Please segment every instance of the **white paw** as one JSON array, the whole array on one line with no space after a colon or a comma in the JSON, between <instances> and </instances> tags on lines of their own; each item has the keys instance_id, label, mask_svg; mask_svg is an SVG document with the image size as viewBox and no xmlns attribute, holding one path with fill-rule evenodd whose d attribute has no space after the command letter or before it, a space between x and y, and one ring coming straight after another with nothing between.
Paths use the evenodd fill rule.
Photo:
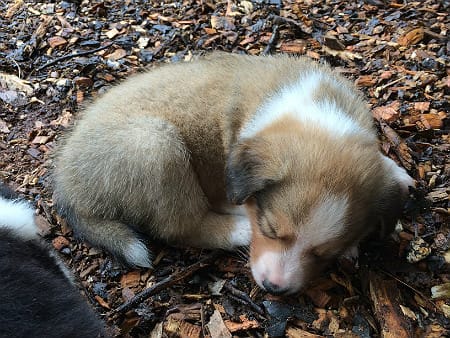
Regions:
<instances>
[{"instance_id":1,"label":"white paw","mask_svg":"<svg viewBox=\"0 0 450 338\"><path fill-rule=\"evenodd\" d=\"M130 244L124 252L124 255L127 262L135 266L150 268L152 265L150 257L150 253L145 244L138 240L135 242Z\"/></svg>"},{"instance_id":2,"label":"white paw","mask_svg":"<svg viewBox=\"0 0 450 338\"><path fill-rule=\"evenodd\" d=\"M233 230L230 235L229 240L233 247L242 246L246 246L250 244L251 240L251 227L250 220L245 216L235 216L235 226Z\"/></svg>"}]
</instances>

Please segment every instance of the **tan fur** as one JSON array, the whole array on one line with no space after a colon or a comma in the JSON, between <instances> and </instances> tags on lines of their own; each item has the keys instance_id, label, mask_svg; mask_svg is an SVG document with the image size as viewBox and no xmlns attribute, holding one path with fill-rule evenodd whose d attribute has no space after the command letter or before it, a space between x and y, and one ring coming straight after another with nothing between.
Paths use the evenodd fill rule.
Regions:
<instances>
[{"instance_id":1,"label":"tan fur","mask_svg":"<svg viewBox=\"0 0 450 338\"><path fill-rule=\"evenodd\" d=\"M242 56L227 54L214 54L201 61L163 66L144 74L136 75L110 91L87 108L72 132L58 151L55 174L55 198L60 210L79 233L92 243L104 247L133 264L149 265L141 261L134 261L125 253L129 244L138 239L136 231L176 244L230 249L239 244L229 236L238 222L245 223L245 217L234 211L227 198L238 204L246 203L252 226L251 263L255 262L263 251L270 250L282 252L300 241L311 242L302 254L324 257L325 262L341 253L376 228L379 219L392 212L387 223L391 226L400 209L400 203L385 205L401 199L400 182L392 179L378 152L371 117L364 102L353 86L324 66L303 58ZM250 139L239 139L239 133L268 98L280 91L285 86L294 83L312 69L339 83L338 87L323 83L313 94L315 101L333 101L336 106L355 120L365 132L337 137L319 126L312 126L290 117L282 117ZM344 234L320 244L313 235L321 224L308 224L308 218L316 206L329 194L348 197L349 209L346 213L346 223L339 226ZM274 239L261 234L260 218L267 218L276 232ZM290 280L285 288L291 291L299 288ZM304 271L311 271L311 265L305 266Z\"/></svg>"}]
</instances>

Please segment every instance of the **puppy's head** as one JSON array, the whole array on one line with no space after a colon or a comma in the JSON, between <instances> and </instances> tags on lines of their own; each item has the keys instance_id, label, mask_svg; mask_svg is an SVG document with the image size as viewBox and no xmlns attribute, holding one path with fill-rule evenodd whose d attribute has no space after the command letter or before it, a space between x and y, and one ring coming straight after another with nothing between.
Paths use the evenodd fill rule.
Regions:
<instances>
[{"instance_id":1,"label":"puppy's head","mask_svg":"<svg viewBox=\"0 0 450 338\"><path fill-rule=\"evenodd\" d=\"M354 146L354 140L336 142L332 140L319 139L305 143L295 138L257 138L242 141L231 150L227 166L227 190L229 199L236 204L245 204L252 224L252 238L250 250L250 261L252 273L259 286L274 294L285 294L297 292L306 286L330 262L357 244L362 238L375 231L385 234L390 232L401 212L404 199L412 182L411 178L391 160L381 155L375 146L364 147Z\"/></svg>"}]
</instances>

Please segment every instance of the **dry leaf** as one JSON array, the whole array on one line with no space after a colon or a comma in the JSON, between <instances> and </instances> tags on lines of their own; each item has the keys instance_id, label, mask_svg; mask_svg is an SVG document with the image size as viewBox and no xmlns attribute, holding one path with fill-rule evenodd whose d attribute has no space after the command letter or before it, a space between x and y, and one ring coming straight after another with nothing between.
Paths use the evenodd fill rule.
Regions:
<instances>
[{"instance_id":1,"label":"dry leaf","mask_svg":"<svg viewBox=\"0 0 450 338\"><path fill-rule=\"evenodd\" d=\"M0 132L5 133L9 133L10 131L6 122L0 118Z\"/></svg>"},{"instance_id":2,"label":"dry leaf","mask_svg":"<svg viewBox=\"0 0 450 338\"><path fill-rule=\"evenodd\" d=\"M401 309L403 314L411 319L416 320L417 320L417 317L415 313L408 307L401 304L399 305Z\"/></svg>"},{"instance_id":3,"label":"dry leaf","mask_svg":"<svg viewBox=\"0 0 450 338\"><path fill-rule=\"evenodd\" d=\"M115 61L120 59L126 56L127 54L127 53L124 49L118 48L120 49L116 49L115 51L105 57L111 61Z\"/></svg>"},{"instance_id":4,"label":"dry leaf","mask_svg":"<svg viewBox=\"0 0 450 338\"><path fill-rule=\"evenodd\" d=\"M34 144L43 144L47 143L50 137L48 136L36 136L32 141L31 143Z\"/></svg>"},{"instance_id":5,"label":"dry leaf","mask_svg":"<svg viewBox=\"0 0 450 338\"><path fill-rule=\"evenodd\" d=\"M54 248L58 251L60 251L62 248L67 247L71 244L70 243L66 238L62 236L58 236L52 240L52 244Z\"/></svg>"},{"instance_id":6,"label":"dry leaf","mask_svg":"<svg viewBox=\"0 0 450 338\"><path fill-rule=\"evenodd\" d=\"M403 34L398 38L397 42L402 46L408 46L416 44L420 42L424 37L424 29L420 27L421 28L415 28L408 31Z\"/></svg>"},{"instance_id":7,"label":"dry leaf","mask_svg":"<svg viewBox=\"0 0 450 338\"><path fill-rule=\"evenodd\" d=\"M242 321L239 323L228 320L225 320L224 323L230 332L232 333L243 330L247 330L259 327L259 323L255 320L250 320L244 315L240 315L239 318Z\"/></svg>"},{"instance_id":8,"label":"dry leaf","mask_svg":"<svg viewBox=\"0 0 450 338\"><path fill-rule=\"evenodd\" d=\"M422 114L421 113L420 118L421 125L418 125L419 129L419 130L432 129L441 129L443 126L443 119L446 117L440 116L437 114Z\"/></svg>"},{"instance_id":9,"label":"dry leaf","mask_svg":"<svg viewBox=\"0 0 450 338\"><path fill-rule=\"evenodd\" d=\"M123 275L122 276L120 280L121 285L123 288L126 287L135 287L139 285L140 281L140 272L138 271L132 271L128 273Z\"/></svg>"},{"instance_id":10,"label":"dry leaf","mask_svg":"<svg viewBox=\"0 0 450 338\"><path fill-rule=\"evenodd\" d=\"M381 121L379 120L383 120L389 123L396 121L400 116L400 114L398 110L401 104L397 101L395 101L390 104L386 106L375 107L372 111L372 114L376 120Z\"/></svg>"},{"instance_id":11,"label":"dry leaf","mask_svg":"<svg viewBox=\"0 0 450 338\"><path fill-rule=\"evenodd\" d=\"M211 35L216 34L217 32L217 31L215 28L211 28L205 27L204 30L206 34Z\"/></svg>"},{"instance_id":12,"label":"dry leaf","mask_svg":"<svg viewBox=\"0 0 450 338\"><path fill-rule=\"evenodd\" d=\"M286 337L291 338L319 338L324 337L324 336L313 334L299 328L295 327L288 327L286 331Z\"/></svg>"},{"instance_id":13,"label":"dry leaf","mask_svg":"<svg viewBox=\"0 0 450 338\"><path fill-rule=\"evenodd\" d=\"M52 226L48 221L48 220L41 215L37 215L35 218L35 222L38 228L38 231L41 236L46 236L50 234L51 232Z\"/></svg>"},{"instance_id":14,"label":"dry leaf","mask_svg":"<svg viewBox=\"0 0 450 338\"><path fill-rule=\"evenodd\" d=\"M154 328L151 332L149 338L162 338L163 332L163 323L157 323Z\"/></svg>"},{"instance_id":15,"label":"dry leaf","mask_svg":"<svg viewBox=\"0 0 450 338\"><path fill-rule=\"evenodd\" d=\"M21 8L23 6L24 2L23 0L15 0L14 3L11 3L5 15L6 18L8 19L15 15Z\"/></svg>"},{"instance_id":16,"label":"dry leaf","mask_svg":"<svg viewBox=\"0 0 450 338\"><path fill-rule=\"evenodd\" d=\"M440 309L444 315L445 316L448 318L450 318L450 305L448 305L443 301L439 301L438 300L437 305Z\"/></svg>"},{"instance_id":17,"label":"dry leaf","mask_svg":"<svg viewBox=\"0 0 450 338\"><path fill-rule=\"evenodd\" d=\"M391 78L393 76L393 72L391 71L383 71L380 75L380 79L386 80Z\"/></svg>"},{"instance_id":18,"label":"dry leaf","mask_svg":"<svg viewBox=\"0 0 450 338\"><path fill-rule=\"evenodd\" d=\"M135 295L135 294L131 289L127 287L123 287L121 291L122 295L122 298L124 302L131 300Z\"/></svg>"},{"instance_id":19,"label":"dry leaf","mask_svg":"<svg viewBox=\"0 0 450 338\"><path fill-rule=\"evenodd\" d=\"M110 39L114 38L116 36L120 33L116 28L114 28L110 30L105 33L106 36Z\"/></svg>"},{"instance_id":20,"label":"dry leaf","mask_svg":"<svg viewBox=\"0 0 450 338\"><path fill-rule=\"evenodd\" d=\"M437 285L432 287L431 290L431 297L434 299L449 299L450 297L450 283L445 283L443 284Z\"/></svg>"},{"instance_id":21,"label":"dry leaf","mask_svg":"<svg viewBox=\"0 0 450 338\"><path fill-rule=\"evenodd\" d=\"M79 87L82 88L88 88L92 86L93 85L93 81L91 78L87 77L79 76L74 79L75 84Z\"/></svg>"},{"instance_id":22,"label":"dry leaf","mask_svg":"<svg viewBox=\"0 0 450 338\"><path fill-rule=\"evenodd\" d=\"M183 315L176 313L169 315L165 323L165 331L171 335L178 337L185 337L200 338L202 334L202 330L200 326L192 324L183 320Z\"/></svg>"},{"instance_id":23,"label":"dry leaf","mask_svg":"<svg viewBox=\"0 0 450 338\"><path fill-rule=\"evenodd\" d=\"M110 309L110 307L108 303L101 297L97 295L95 295L95 298L99 304L103 307L107 309Z\"/></svg>"},{"instance_id":24,"label":"dry leaf","mask_svg":"<svg viewBox=\"0 0 450 338\"><path fill-rule=\"evenodd\" d=\"M415 102L414 105L414 109L417 111L424 112L429 110L430 106L430 102L428 101L424 102Z\"/></svg>"},{"instance_id":25,"label":"dry leaf","mask_svg":"<svg viewBox=\"0 0 450 338\"><path fill-rule=\"evenodd\" d=\"M17 91L25 93L28 97L32 95L34 91L32 87L28 81L23 80L16 76L0 72L0 87L2 87L13 91Z\"/></svg>"},{"instance_id":26,"label":"dry leaf","mask_svg":"<svg viewBox=\"0 0 450 338\"><path fill-rule=\"evenodd\" d=\"M54 37L50 37L47 41L51 48L53 48L67 44L67 40L59 36L52 36Z\"/></svg>"},{"instance_id":27,"label":"dry leaf","mask_svg":"<svg viewBox=\"0 0 450 338\"><path fill-rule=\"evenodd\" d=\"M210 333L212 338L231 338L232 336L231 334L225 325L221 316L220 312L216 309L212 315L211 315L209 323L205 325L208 329Z\"/></svg>"},{"instance_id":28,"label":"dry leaf","mask_svg":"<svg viewBox=\"0 0 450 338\"><path fill-rule=\"evenodd\" d=\"M325 46L333 50L340 51L346 50L345 49L345 45L339 40L337 36L329 34L327 34L324 38L324 42Z\"/></svg>"},{"instance_id":29,"label":"dry leaf","mask_svg":"<svg viewBox=\"0 0 450 338\"><path fill-rule=\"evenodd\" d=\"M410 243L407 254L406 259L409 263L416 263L424 259L430 255L431 253L431 249L428 243L423 240L423 239L419 237L415 237Z\"/></svg>"},{"instance_id":30,"label":"dry leaf","mask_svg":"<svg viewBox=\"0 0 450 338\"><path fill-rule=\"evenodd\" d=\"M371 272L369 274L369 288L370 296L372 300L374 308L374 313L380 324L381 329L380 336L388 338L405 338L412 337L412 326L408 318L401 313L397 305L400 298L400 292L397 286L397 282L393 280L385 280L376 274Z\"/></svg>"},{"instance_id":31,"label":"dry leaf","mask_svg":"<svg viewBox=\"0 0 450 338\"><path fill-rule=\"evenodd\" d=\"M393 129L384 122L380 120L380 126L383 134L389 141L392 146L392 148L398 157L402 164L407 170L411 170L415 165L415 163L413 159L408 146L400 137L394 129Z\"/></svg>"},{"instance_id":32,"label":"dry leaf","mask_svg":"<svg viewBox=\"0 0 450 338\"><path fill-rule=\"evenodd\" d=\"M211 26L213 29L224 30L234 30L235 28L234 21L231 17L217 16L213 15L210 20L211 22Z\"/></svg>"},{"instance_id":33,"label":"dry leaf","mask_svg":"<svg viewBox=\"0 0 450 338\"><path fill-rule=\"evenodd\" d=\"M357 86L366 87L371 87L377 83L377 80L371 75L362 75L357 78L356 83Z\"/></svg>"},{"instance_id":34,"label":"dry leaf","mask_svg":"<svg viewBox=\"0 0 450 338\"><path fill-rule=\"evenodd\" d=\"M426 195L426 198L432 201L433 203L440 202L444 201L449 199L449 195L446 188L439 188L441 189L436 189L432 191Z\"/></svg>"},{"instance_id":35,"label":"dry leaf","mask_svg":"<svg viewBox=\"0 0 450 338\"><path fill-rule=\"evenodd\" d=\"M285 53L305 54L306 52L306 42L303 40L298 40L294 41L288 42L283 42L280 47L280 50Z\"/></svg>"},{"instance_id":36,"label":"dry leaf","mask_svg":"<svg viewBox=\"0 0 450 338\"><path fill-rule=\"evenodd\" d=\"M341 50L335 50L330 48L326 46L323 46L323 51L333 56L337 56L343 59L344 60L349 60L360 59L364 58L360 55L346 50L339 51Z\"/></svg>"}]
</instances>

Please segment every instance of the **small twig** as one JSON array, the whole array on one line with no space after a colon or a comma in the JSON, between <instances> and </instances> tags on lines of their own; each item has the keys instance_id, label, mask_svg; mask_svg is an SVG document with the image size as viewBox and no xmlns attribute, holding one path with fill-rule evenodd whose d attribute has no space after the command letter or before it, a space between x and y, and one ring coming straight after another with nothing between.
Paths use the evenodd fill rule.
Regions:
<instances>
[{"instance_id":1,"label":"small twig","mask_svg":"<svg viewBox=\"0 0 450 338\"><path fill-rule=\"evenodd\" d=\"M380 272L381 272L389 276L394 279L398 282L407 287L416 293L423 299L428 303L432 305L432 307L436 310L438 310L438 308L436 304L430 300L421 292L412 286L403 281L399 278L393 274L389 272L378 267Z\"/></svg>"},{"instance_id":2,"label":"small twig","mask_svg":"<svg viewBox=\"0 0 450 338\"><path fill-rule=\"evenodd\" d=\"M186 278L190 276L198 270L208 265L213 260L218 256L219 252L213 252L213 253L203 258L199 261L182 270L175 273L171 275L163 280L144 290L139 293L130 300L113 310L114 313L122 313L126 312L138 304L142 302L152 295L176 283L181 280Z\"/></svg>"},{"instance_id":3,"label":"small twig","mask_svg":"<svg viewBox=\"0 0 450 338\"><path fill-rule=\"evenodd\" d=\"M200 311L201 325L202 329L203 337L206 337L205 323L204 312L204 307L202 303Z\"/></svg>"},{"instance_id":4,"label":"small twig","mask_svg":"<svg viewBox=\"0 0 450 338\"><path fill-rule=\"evenodd\" d=\"M249 305L254 311L260 315L264 316L264 310L251 299L248 294L236 288L231 284L227 281L224 285L224 289L225 289L231 293L231 294L240 299Z\"/></svg>"},{"instance_id":5,"label":"small twig","mask_svg":"<svg viewBox=\"0 0 450 338\"><path fill-rule=\"evenodd\" d=\"M15 59L11 57L7 57L7 59L11 60L17 68L18 70L18 78L21 79L22 74L20 66Z\"/></svg>"},{"instance_id":6,"label":"small twig","mask_svg":"<svg viewBox=\"0 0 450 338\"><path fill-rule=\"evenodd\" d=\"M231 295L240 300L241 303L248 305L256 312L260 315L264 317L264 312L262 308L255 303L253 301L248 294L240 290L233 286L230 282L226 281L223 286L223 289L225 289L230 292ZM217 282L220 279L212 274L208 274L210 278Z\"/></svg>"},{"instance_id":7,"label":"small twig","mask_svg":"<svg viewBox=\"0 0 450 338\"><path fill-rule=\"evenodd\" d=\"M89 54L95 53L102 50L106 49L113 45L112 41L111 43L108 44L97 48L96 49L80 52L70 54L59 57L50 62L47 63L40 67L35 70L38 72L44 69L57 63L71 58L88 55Z\"/></svg>"},{"instance_id":8,"label":"small twig","mask_svg":"<svg viewBox=\"0 0 450 338\"><path fill-rule=\"evenodd\" d=\"M223 286L224 289L228 291L234 296L239 299L246 304L250 305L251 308L257 313L262 316L264 316L264 310L251 299L249 295L248 295L243 291L240 290L236 288L231 284L227 281ZM216 281L219 279L215 276L210 274L209 276Z\"/></svg>"},{"instance_id":9,"label":"small twig","mask_svg":"<svg viewBox=\"0 0 450 338\"><path fill-rule=\"evenodd\" d=\"M267 45L264 50L262 54L265 55L270 54L273 48L277 41L279 36L278 29L279 29L278 25L274 25L272 30L272 34L269 40Z\"/></svg>"},{"instance_id":10,"label":"small twig","mask_svg":"<svg viewBox=\"0 0 450 338\"><path fill-rule=\"evenodd\" d=\"M272 19L275 24L279 24L281 23L288 24L294 26L300 30L303 31L301 25L296 21L292 19L280 16L273 14L272 13L269 17L269 19Z\"/></svg>"},{"instance_id":11,"label":"small twig","mask_svg":"<svg viewBox=\"0 0 450 338\"><path fill-rule=\"evenodd\" d=\"M383 90L405 79L406 77L407 76L403 76L386 84L379 87L381 91L382 90Z\"/></svg>"}]
</instances>

